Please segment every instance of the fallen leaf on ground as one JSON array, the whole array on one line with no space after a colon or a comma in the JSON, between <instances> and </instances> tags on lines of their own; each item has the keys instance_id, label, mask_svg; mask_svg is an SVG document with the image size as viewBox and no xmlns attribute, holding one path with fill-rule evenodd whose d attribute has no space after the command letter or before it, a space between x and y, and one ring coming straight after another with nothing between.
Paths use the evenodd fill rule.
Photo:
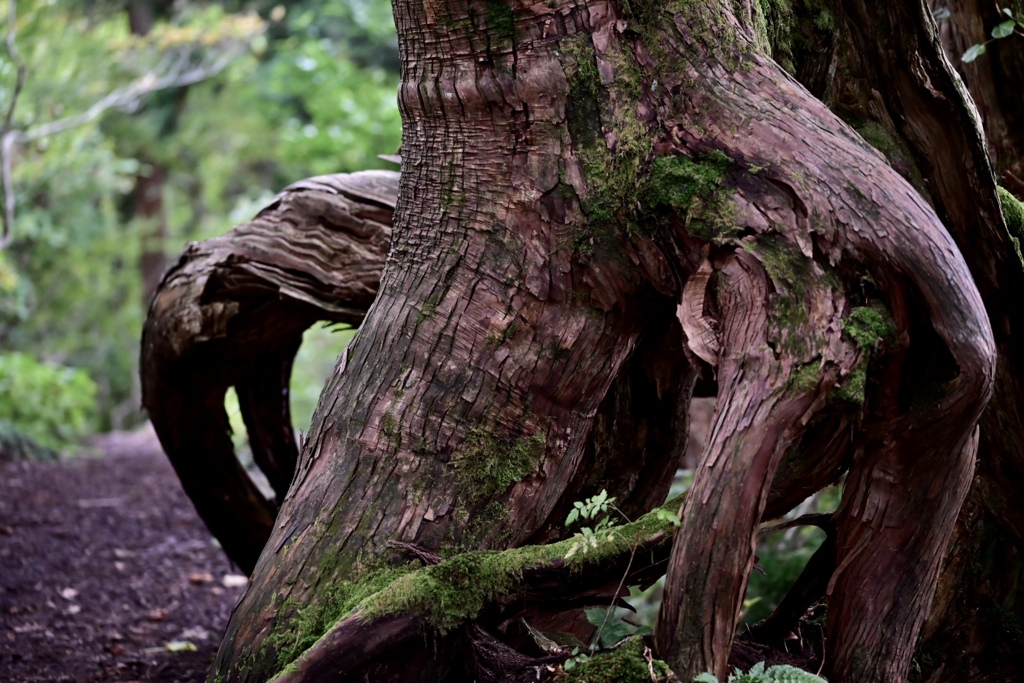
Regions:
<instances>
[{"instance_id":1,"label":"fallen leaf on ground","mask_svg":"<svg viewBox=\"0 0 1024 683\"><path fill-rule=\"evenodd\" d=\"M172 653L181 652L197 651L197 646L189 641L171 641L166 643L164 647L165 650Z\"/></svg>"},{"instance_id":2,"label":"fallen leaf on ground","mask_svg":"<svg viewBox=\"0 0 1024 683\"><path fill-rule=\"evenodd\" d=\"M147 619L154 621L160 621L166 618L168 613L167 609L161 608L156 608L149 611L146 615Z\"/></svg>"},{"instance_id":3,"label":"fallen leaf on ground","mask_svg":"<svg viewBox=\"0 0 1024 683\"><path fill-rule=\"evenodd\" d=\"M61 596L63 598L70 601L75 599L78 595L78 591L76 589L68 587L60 590L59 593Z\"/></svg>"},{"instance_id":4,"label":"fallen leaf on ground","mask_svg":"<svg viewBox=\"0 0 1024 683\"><path fill-rule=\"evenodd\" d=\"M214 581L213 575L209 572L197 572L188 574L188 581L194 585L198 585Z\"/></svg>"}]
</instances>

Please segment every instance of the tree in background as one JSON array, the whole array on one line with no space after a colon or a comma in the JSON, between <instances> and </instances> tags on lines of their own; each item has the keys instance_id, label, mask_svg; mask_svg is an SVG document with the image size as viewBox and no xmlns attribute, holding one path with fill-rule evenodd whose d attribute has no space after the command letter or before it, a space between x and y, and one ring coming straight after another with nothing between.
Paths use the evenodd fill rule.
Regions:
<instances>
[{"instance_id":1,"label":"tree in background","mask_svg":"<svg viewBox=\"0 0 1024 683\"><path fill-rule=\"evenodd\" d=\"M137 337L149 291L162 274L168 253L176 253L184 242L220 233L271 196L274 189L297 177L382 165L375 155L397 148L400 130L394 92L397 76L391 15L347 1L321 3L101 2L23 0L5 5L3 33L8 47L0 65L0 102L8 120L3 130L10 246L0 253L0 349L22 352L43 363L82 369L96 382L83 430L128 426L138 422ZM21 360L6 367L27 367Z\"/></svg>"}]
</instances>

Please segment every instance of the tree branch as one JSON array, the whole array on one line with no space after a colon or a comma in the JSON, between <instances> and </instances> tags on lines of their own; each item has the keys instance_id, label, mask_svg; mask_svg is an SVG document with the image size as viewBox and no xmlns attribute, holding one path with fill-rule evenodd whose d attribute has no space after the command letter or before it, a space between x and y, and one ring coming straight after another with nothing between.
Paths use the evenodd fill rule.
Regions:
<instances>
[{"instance_id":1,"label":"tree branch","mask_svg":"<svg viewBox=\"0 0 1024 683\"><path fill-rule=\"evenodd\" d=\"M539 604L548 611L609 604L621 585L651 584L665 571L673 534L673 523L655 511L632 523L610 529L596 551L573 554L572 560L565 559L578 540L573 538L546 545L515 548L497 553L468 553L439 564L418 569L395 580L388 587L364 600L357 609L331 626L320 639L274 679L274 683L312 683L354 676L368 663L418 637L424 627L446 634L473 620L478 625L485 609L492 625L518 618ZM489 594L469 597L465 605L445 603L437 595L470 594L469 585ZM675 510L683 498L678 497L664 507ZM466 556L476 556L477 561L465 562Z\"/></svg>"},{"instance_id":2,"label":"tree branch","mask_svg":"<svg viewBox=\"0 0 1024 683\"><path fill-rule=\"evenodd\" d=\"M8 54L17 68L17 80L0 129L0 176L4 197L0 251L12 242L16 200L13 184L12 160L15 145L34 141L91 123L109 110L134 111L140 107L144 98L159 91L192 85L219 75L241 52L242 43L231 42L209 62L190 65L195 50L187 49L166 57L154 71L146 74L126 87L115 89L78 114L39 125L29 130L15 130L14 125L14 113L27 78L27 68L16 46L16 0L10 0L8 17L9 29L5 42Z\"/></svg>"},{"instance_id":3,"label":"tree branch","mask_svg":"<svg viewBox=\"0 0 1024 683\"><path fill-rule=\"evenodd\" d=\"M29 131L13 131L18 142L30 142L90 123L110 109L129 111L137 110L143 98L159 91L192 85L216 76L225 69L238 53L235 49L222 52L211 64L197 66L175 74L174 70L187 68L179 64L174 64L171 73L158 77L153 73L148 73L127 87L114 90L79 114L40 125Z\"/></svg>"},{"instance_id":4,"label":"tree branch","mask_svg":"<svg viewBox=\"0 0 1024 683\"><path fill-rule=\"evenodd\" d=\"M4 203L0 236L0 250L4 249L11 243L15 205L15 198L12 180L12 157L14 137L13 124L13 117L19 97L26 81L27 69L16 45L17 31L17 7L16 0L8 0L8 20L9 28L5 43L8 54L17 71L15 87L4 118L3 126L0 130L0 183L3 187Z\"/></svg>"}]
</instances>

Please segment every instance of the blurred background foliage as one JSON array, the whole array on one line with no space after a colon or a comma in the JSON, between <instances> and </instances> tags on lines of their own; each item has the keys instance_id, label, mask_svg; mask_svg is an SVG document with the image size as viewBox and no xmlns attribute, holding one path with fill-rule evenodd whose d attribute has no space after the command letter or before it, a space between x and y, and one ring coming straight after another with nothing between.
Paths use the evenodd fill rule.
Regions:
<instances>
[{"instance_id":1,"label":"blurred background foliage","mask_svg":"<svg viewBox=\"0 0 1024 683\"><path fill-rule=\"evenodd\" d=\"M382 0L223 1L161 0L19 0L0 3L0 36L14 39L15 51L0 48L0 117L12 113L3 131L15 205L10 244L0 258L0 420L52 448L65 448L88 432L131 427L142 422L137 375L138 341L148 299L159 278L187 242L217 235L248 219L282 187L307 176L389 166L376 155L394 153L400 141L400 119L396 103L399 61L390 4ZM313 329L297 363L294 386L296 426L306 428L325 374L348 337ZM16 96L19 68L23 68L24 86Z\"/></svg>"}]
</instances>

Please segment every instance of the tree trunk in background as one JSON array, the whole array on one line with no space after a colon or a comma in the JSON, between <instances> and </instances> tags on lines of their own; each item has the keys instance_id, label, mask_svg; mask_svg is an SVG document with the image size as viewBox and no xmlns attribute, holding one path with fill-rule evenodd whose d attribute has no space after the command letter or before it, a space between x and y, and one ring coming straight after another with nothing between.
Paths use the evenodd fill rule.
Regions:
<instances>
[{"instance_id":1,"label":"tree trunk in background","mask_svg":"<svg viewBox=\"0 0 1024 683\"><path fill-rule=\"evenodd\" d=\"M142 239L143 244L140 256L143 302L148 304L156 290L167 268L168 261L165 249L168 232L168 220L163 199L164 188L167 178L166 169L158 164L145 164L146 168L144 175L137 175L131 198L133 209L133 219L142 220L148 227Z\"/></svg>"},{"instance_id":2,"label":"tree trunk in background","mask_svg":"<svg viewBox=\"0 0 1024 683\"><path fill-rule=\"evenodd\" d=\"M142 293L144 305L148 305L159 284L168 264L166 245L168 233L168 218L164 202L164 194L168 172L163 164L152 159L140 158L142 169L136 180L129 201L130 208L128 220L139 219L145 224L146 230L142 237L139 266L142 279ZM128 0L126 7L129 29L133 35L144 36L150 32L156 19L170 11L172 3L165 0ZM176 112L165 117L164 128L175 126L179 101L184 98L184 89L179 93L165 93L155 99L172 100L161 105L165 108L169 106Z\"/></svg>"},{"instance_id":3,"label":"tree trunk in background","mask_svg":"<svg viewBox=\"0 0 1024 683\"><path fill-rule=\"evenodd\" d=\"M711 2L664 7L628 2L463 2L395 3L402 55L403 170L391 249L377 299L324 391L292 482L245 596L234 613L212 675L217 680L267 680L302 653L341 678L403 681L465 678L463 623L483 616L484 605L438 615L438 599L419 606L435 616L418 622L406 612L351 612L356 585L408 569L408 548L422 559L469 550L497 550L559 538L571 502L606 488L633 512L660 504L683 448L682 427L696 368L716 366L720 393L713 429L682 511L657 635L661 649L683 681L708 668L724 676L760 517L782 512L813 471L817 487L835 477L839 459L853 463L848 495L838 518L838 562L830 598L828 667L835 680L903 680L973 466L977 420L991 390L995 350L984 305L956 245L925 201L875 151L771 61L759 3ZM472 593L477 577L458 556L427 576L452 582L458 598ZM853 452L835 446L820 424L851 424ZM645 408L676 429L636 417ZM927 33L927 20L915 14L910 25ZM829 452L829 470L813 465ZM351 649L353 628L365 644Z\"/></svg>"}]
</instances>

